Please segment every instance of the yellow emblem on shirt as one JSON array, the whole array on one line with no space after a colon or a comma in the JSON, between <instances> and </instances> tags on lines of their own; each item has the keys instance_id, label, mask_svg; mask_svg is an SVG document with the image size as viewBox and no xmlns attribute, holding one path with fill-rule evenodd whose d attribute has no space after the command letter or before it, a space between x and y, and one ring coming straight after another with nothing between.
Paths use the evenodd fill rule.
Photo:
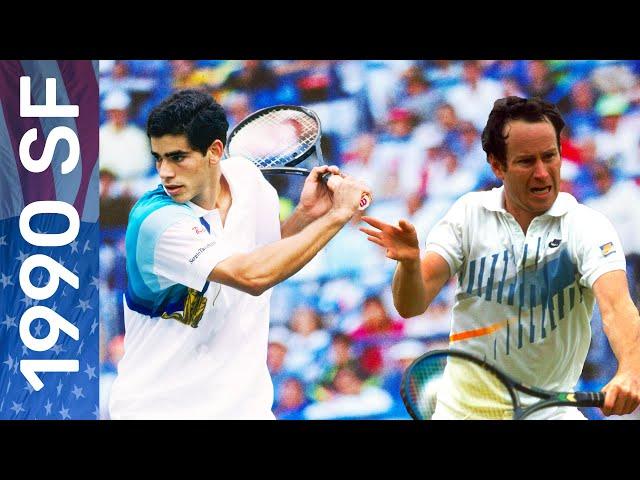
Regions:
<instances>
[{"instance_id":1,"label":"yellow emblem on shirt","mask_svg":"<svg viewBox=\"0 0 640 480\"><path fill-rule=\"evenodd\" d=\"M188 294L185 300L183 312L175 312L171 314L164 313L160 316L164 319L173 319L197 329L199 323L202 318L205 308L207 300L203 293L191 288L188 288Z\"/></svg>"},{"instance_id":2,"label":"yellow emblem on shirt","mask_svg":"<svg viewBox=\"0 0 640 480\"><path fill-rule=\"evenodd\" d=\"M610 254L615 252L614 246L612 242L609 242L605 244L600 246L601 251L603 255L603 256L607 257Z\"/></svg>"}]
</instances>

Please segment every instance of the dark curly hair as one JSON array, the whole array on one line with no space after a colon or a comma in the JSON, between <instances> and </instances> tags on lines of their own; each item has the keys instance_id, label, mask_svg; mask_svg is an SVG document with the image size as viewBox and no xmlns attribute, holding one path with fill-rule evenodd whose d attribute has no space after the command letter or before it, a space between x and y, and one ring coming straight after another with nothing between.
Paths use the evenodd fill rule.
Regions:
<instances>
[{"instance_id":1,"label":"dark curly hair","mask_svg":"<svg viewBox=\"0 0 640 480\"><path fill-rule=\"evenodd\" d=\"M229 126L224 109L206 92L193 89L179 91L170 96L153 109L149 116L147 123L147 136L157 138L166 135L185 135L191 147L204 155L211 144L218 138L225 145L227 131Z\"/></svg>"},{"instance_id":2,"label":"dark curly hair","mask_svg":"<svg viewBox=\"0 0 640 480\"><path fill-rule=\"evenodd\" d=\"M487 161L490 162L489 156L493 155L506 169L506 137L503 132L506 124L513 120L522 120L532 123L548 120L554 126L558 148L560 150L560 134L565 124L557 107L553 104L538 98L527 99L514 96L510 96L495 101L494 105L482 134L482 147L487 155Z\"/></svg>"}]
</instances>

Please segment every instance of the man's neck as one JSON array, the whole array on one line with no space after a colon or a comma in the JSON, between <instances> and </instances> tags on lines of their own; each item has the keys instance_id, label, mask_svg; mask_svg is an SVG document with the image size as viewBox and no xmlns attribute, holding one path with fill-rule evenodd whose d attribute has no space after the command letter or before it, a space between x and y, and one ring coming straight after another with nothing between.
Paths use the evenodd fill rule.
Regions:
<instances>
[{"instance_id":1,"label":"man's neck","mask_svg":"<svg viewBox=\"0 0 640 480\"><path fill-rule=\"evenodd\" d=\"M232 200L230 187L225 177L221 173L218 192L214 205L214 208L218 209L219 214L223 225L225 224L226 217L231 206Z\"/></svg>"},{"instance_id":2,"label":"man's neck","mask_svg":"<svg viewBox=\"0 0 640 480\"><path fill-rule=\"evenodd\" d=\"M528 229L533 219L538 215L526 211L519 208L511 204L507 197L506 193L503 193L503 205L506 211L510 213L515 219L522 229L523 233L526 235Z\"/></svg>"}]
</instances>

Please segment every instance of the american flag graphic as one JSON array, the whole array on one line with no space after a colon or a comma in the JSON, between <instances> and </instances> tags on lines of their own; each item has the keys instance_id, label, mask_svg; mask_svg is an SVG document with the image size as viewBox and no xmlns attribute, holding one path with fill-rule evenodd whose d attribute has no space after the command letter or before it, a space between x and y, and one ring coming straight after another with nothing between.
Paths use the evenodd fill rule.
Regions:
<instances>
[{"instance_id":1,"label":"american flag graphic","mask_svg":"<svg viewBox=\"0 0 640 480\"><path fill-rule=\"evenodd\" d=\"M99 241L98 164L98 61L15 60L0 62L0 370L0 419L48 419L57 420L98 418L99 323L98 258ZM45 247L32 245L23 238L19 228L19 217L24 208L34 201L64 201L74 207L80 219L80 228L77 237L68 245ZM56 291L47 299L39 300L28 297L20 286L19 274L22 263L34 254L46 255L79 277L78 290L61 279ZM20 336L21 316L31 307L39 305L49 308L79 329L79 339L75 340L61 330L53 347L41 352L30 350ZM20 141L27 130L37 129L37 139L30 147L31 158L38 159L42 156L48 133L60 126L71 128L78 137L80 152L78 163L70 173L62 174L61 165L69 155L69 143L60 140L56 145L51 165L41 173L32 173L21 164L19 152ZM31 105L45 105L46 78L56 79L56 105L79 105L79 116L74 118L20 118L20 79L23 75L31 78ZM36 391L20 371L20 361L26 360L69 359L79 360L79 372L35 372L45 386ZM34 216L29 224L34 233L62 233L68 228L69 222L63 215L41 214ZM44 339L50 334L49 321L38 317L31 323L30 332L35 339ZM31 271L30 280L35 287L45 287L51 278L45 268L37 267Z\"/></svg>"}]
</instances>

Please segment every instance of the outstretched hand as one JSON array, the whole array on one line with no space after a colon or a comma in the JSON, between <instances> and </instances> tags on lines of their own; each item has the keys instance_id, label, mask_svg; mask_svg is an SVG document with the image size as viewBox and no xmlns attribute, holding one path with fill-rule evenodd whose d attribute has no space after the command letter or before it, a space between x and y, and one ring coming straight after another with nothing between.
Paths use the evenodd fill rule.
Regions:
<instances>
[{"instance_id":1,"label":"outstretched hand","mask_svg":"<svg viewBox=\"0 0 640 480\"><path fill-rule=\"evenodd\" d=\"M386 256L391 259L405 263L409 263L419 261L420 257L420 253L419 244L415 227L406 220L400 220L398 226L390 225L372 217L364 216L361 219L376 229L361 227L358 229L368 235L367 239L372 242L382 247L386 250Z\"/></svg>"}]
</instances>

